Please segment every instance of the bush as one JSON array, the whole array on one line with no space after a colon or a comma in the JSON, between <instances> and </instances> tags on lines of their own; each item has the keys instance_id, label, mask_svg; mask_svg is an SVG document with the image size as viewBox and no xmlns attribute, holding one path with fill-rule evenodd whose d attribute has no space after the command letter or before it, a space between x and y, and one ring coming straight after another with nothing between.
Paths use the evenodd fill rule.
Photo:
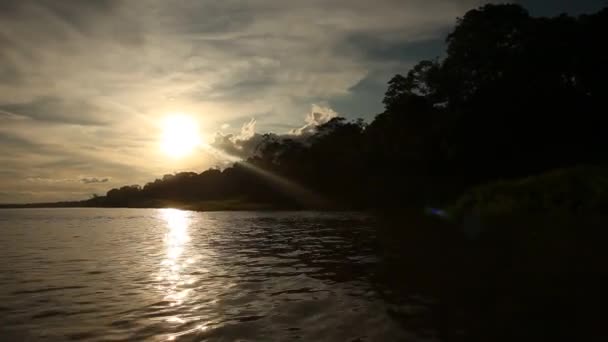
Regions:
<instances>
[{"instance_id":1,"label":"bush","mask_svg":"<svg viewBox=\"0 0 608 342\"><path fill-rule=\"evenodd\" d=\"M587 167L581 166L572 168L555 170L539 175L512 181L499 181L476 187L464 193L448 210L451 217L462 218L472 214L487 217L517 216L555 214L564 215L600 215L603 208L608 208L608 167Z\"/></svg>"}]
</instances>

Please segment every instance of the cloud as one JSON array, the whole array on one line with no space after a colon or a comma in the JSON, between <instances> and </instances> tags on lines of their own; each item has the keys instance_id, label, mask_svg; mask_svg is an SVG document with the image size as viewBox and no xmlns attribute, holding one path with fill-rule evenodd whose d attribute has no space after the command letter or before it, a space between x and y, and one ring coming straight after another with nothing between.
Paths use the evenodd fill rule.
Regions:
<instances>
[{"instance_id":1,"label":"cloud","mask_svg":"<svg viewBox=\"0 0 608 342\"><path fill-rule=\"evenodd\" d=\"M93 177L91 178L83 178L79 181L85 184L100 183L106 183L110 180L107 178L99 178Z\"/></svg>"},{"instance_id":2,"label":"cloud","mask_svg":"<svg viewBox=\"0 0 608 342\"><path fill-rule=\"evenodd\" d=\"M59 98L43 97L27 103L8 103L4 104L0 103L0 112L11 115L18 118L35 120L49 122L54 122L67 124L86 125L104 125L108 123L102 117L97 115L102 111L96 104L84 101L71 101ZM82 114L87 113L87 115Z\"/></svg>"},{"instance_id":3,"label":"cloud","mask_svg":"<svg viewBox=\"0 0 608 342\"><path fill-rule=\"evenodd\" d=\"M249 119L251 120L243 124L239 133L237 134L224 134L220 132L216 133L214 140L210 145L215 149L232 157L239 158L246 158L254 155L259 152L260 144L265 140L262 135L255 132L256 120L254 119Z\"/></svg>"},{"instance_id":4,"label":"cloud","mask_svg":"<svg viewBox=\"0 0 608 342\"><path fill-rule=\"evenodd\" d=\"M45 183L49 184L64 183L73 182L76 180L72 179L59 179L53 178L41 177L37 176L39 177L30 177L26 178L26 181L30 182L39 183Z\"/></svg>"},{"instance_id":5,"label":"cloud","mask_svg":"<svg viewBox=\"0 0 608 342\"><path fill-rule=\"evenodd\" d=\"M309 101L306 105L343 94L368 73L370 65L381 56L368 55L371 49L382 50L384 45L399 47L401 41L413 42L434 35L438 27L449 26L463 9L477 1L462 1L380 0L371 7L368 1L315 1L297 4L266 0L248 4L231 0L218 3L207 1L87 1L69 2L24 0L4 2L3 28L0 32L3 49L0 60L5 68L0 75L21 85L0 93L0 103L32 103L44 98L68 97L70 101L111 102L145 114L155 108L166 105L164 99L171 99L190 106L215 106L219 109L210 114L236 117L249 115L240 112L245 104L255 112L273 112L292 116L301 111L295 104ZM84 117L99 117L104 114L73 108L66 115L80 115ZM383 37L375 43L373 37Z\"/></svg>"},{"instance_id":6,"label":"cloud","mask_svg":"<svg viewBox=\"0 0 608 342\"><path fill-rule=\"evenodd\" d=\"M115 180L117 184L126 184L141 183L152 179L162 173L158 170L146 168L119 158L107 158L109 152L104 149L99 151L80 148L80 142L74 141L69 145L57 144L53 140L61 141L62 136L57 136L53 127L47 124L43 124L30 126L33 122L24 122L18 119L19 129L12 132L6 130L4 123L0 125L0 186L6 194L16 194L14 199L7 198L1 202L55 201L60 200L86 198L93 192L105 192L109 187L110 179ZM86 183L81 181L82 178L96 178L100 180L108 178L106 183ZM79 175L87 174L93 169L107 177L85 177ZM79 198L73 194L80 194Z\"/></svg>"},{"instance_id":7,"label":"cloud","mask_svg":"<svg viewBox=\"0 0 608 342\"><path fill-rule=\"evenodd\" d=\"M542 0L516 0L514 2L522 5L529 9L532 15L545 16L555 16L566 12L573 15L578 15L584 13L589 13L594 12L606 6L606 0L590 0L568 1Z\"/></svg>"},{"instance_id":8,"label":"cloud","mask_svg":"<svg viewBox=\"0 0 608 342\"><path fill-rule=\"evenodd\" d=\"M255 137L255 132L256 120L252 118L250 121L244 124L243 125L240 132L235 138L237 141L242 140L250 140L254 135Z\"/></svg>"},{"instance_id":9,"label":"cloud","mask_svg":"<svg viewBox=\"0 0 608 342\"><path fill-rule=\"evenodd\" d=\"M34 176L32 177L27 177L25 181L36 183L56 184L61 183L77 183L79 182L85 184L105 183L109 182L109 178L86 177L78 179L64 178L52 178L40 176Z\"/></svg>"},{"instance_id":10,"label":"cloud","mask_svg":"<svg viewBox=\"0 0 608 342\"><path fill-rule=\"evenodd\" d=\"M317 126L324 124L328 122L333 118L338 116L338 113L329 107L313 104L310 111L307 115L305 119L306 124L301 127L296 129L292 129L289 133L295 135L302 135L311 134L315 132Z\"/></svg>"},{"instance_id":11,"label":"cloud","mask_svg":"<svg viewBox=\"0 0 608 342\"><path fill-rule=\"evenodd\" d=\"M310 111L305 117L305 124L298 128L294 128L285 133L269 133L261 134L256 132L256 120L252 119L242 125L240 132L237 134L224 134L220 132L216 133L215 138L211 146L217 150L230 156L244 159L258 154L266 143L272 141L279 141L289 139L304 142L315 132L317 127L328 122L339 114L330 107L313 104Z\"/></svg>"}]
</instances>

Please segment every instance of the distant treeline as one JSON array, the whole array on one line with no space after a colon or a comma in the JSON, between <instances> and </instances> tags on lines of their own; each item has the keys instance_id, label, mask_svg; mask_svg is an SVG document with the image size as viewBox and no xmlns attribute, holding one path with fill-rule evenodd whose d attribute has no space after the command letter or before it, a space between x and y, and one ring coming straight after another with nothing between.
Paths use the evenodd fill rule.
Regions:
<instances>
[{"instance_id":1,"label":"distant treeline","mask_svg":"<svg viewBox=\"0 0 608 342\"><path fill-rule=\"evenodd\" d=\"M383 102L386 109L369 124L338 117L318 127L316 133L306 139L277 138L268 134L258 147L258 153L245 161L223 170L211 169L201 173L185 172L165 176L142 186L133 185L110 190L107 194L79 203L94 206L155 206L165 203L192 203L229 200L238 203L262 203L275 208L312 208L317 207L380 208L442 204L455 199L468 188L496 180L505 180L533 175L553 169L585 164L596 165L605 163L608 158L608 53L604 40L608 35L608 8L595 14L576 17L564 15L552 18L533 18L520 5L487 5L466 13L446 39L447 49L445 57L418 62L406 75L396 75L390 80Z\"/></svg>"}]
</instances>

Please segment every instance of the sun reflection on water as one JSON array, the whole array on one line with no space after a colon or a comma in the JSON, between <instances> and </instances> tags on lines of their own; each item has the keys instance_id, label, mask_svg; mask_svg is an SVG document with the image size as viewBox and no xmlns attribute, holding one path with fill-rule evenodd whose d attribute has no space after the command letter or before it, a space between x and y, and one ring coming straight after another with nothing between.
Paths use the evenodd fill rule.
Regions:
<instances>
[{"instance_id":1,"label":"sun reflection on water","mask_svg":"<svg viewBox=\"0 0 608 342\"><path fill-rule=\"evenodd\" d=\"M168 335L166 339L170 341L180 336L193 333L199 333L208 329L209 322L193 315L189 312L190 302L196 294L193 290L194 285L202 272L207 270L199 264L205 259L202 255L195 252L190 245L191 238L189 232L191 228L193 213L176 209L159 209L159 217L166 223L164 236L165 254L160 264L160 270L156 279L163 298L173 310L179 310L179 314L162 318L169 324L180 326L188 326L185 330ZM200 321L198 325L193 329L190 324L194 321ZM191 271L196 267L196 272Z\"/></svg>"},{"instance_id":2,"label":"sun reflection on water","mask_svg":"<svg viewBox=\"0 0 608 342\"><path fill-rule=\"evenodd\" d=\"M181 305L188 295L190 289L182 289L181 286L190 282L192 279L186 279L182 273L184 267L190 263L191 258L182 257L190 239L188 232L190 224L190 218L188 212L176 209L160 209L161 217L165 220L167 228L164 241L166 246L166 256L161 263L161 270L159 278L165 281L162 286L166 293L165 300L171 301L171 305Z\"/></svg>"}]
</instances>

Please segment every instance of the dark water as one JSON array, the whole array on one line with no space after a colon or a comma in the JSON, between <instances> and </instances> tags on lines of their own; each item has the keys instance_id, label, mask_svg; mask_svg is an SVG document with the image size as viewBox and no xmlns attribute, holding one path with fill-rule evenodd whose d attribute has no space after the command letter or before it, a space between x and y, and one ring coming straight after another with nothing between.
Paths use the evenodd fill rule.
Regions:
<instances>
[{"instance_id":1,"label":"dark water","mask_svg":"<svg viewBox=\"0 0 608 342\"><path fill-rule=\"evenodd\" d=\"M412 340L412 334L390 314L396 308L383 297L371 280L381 260L370 218L361 214L296 212L292 213L218 212L202 213L165 209L23 209L0 210L0 340L58 341L71 340L233 341L238 340L273 341L391 341Z\"/></svg>"}]
</instances>

